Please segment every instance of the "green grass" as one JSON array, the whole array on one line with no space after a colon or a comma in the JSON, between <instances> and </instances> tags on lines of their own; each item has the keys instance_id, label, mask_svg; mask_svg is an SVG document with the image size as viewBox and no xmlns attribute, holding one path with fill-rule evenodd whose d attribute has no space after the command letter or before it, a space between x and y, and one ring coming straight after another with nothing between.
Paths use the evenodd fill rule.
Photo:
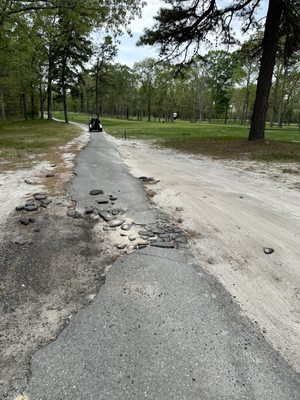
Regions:
<instances>
[{"instance_id":1,"label":"green grass","mask_svg":"<svg viewBox=\"0 0 300 400\"><path fill-rule=\"evenodd\" d=\"M281 128L267 128L265 132L266 141L262 142L250 142L247 140L249 128L250 127L230 124L226 125L219 123L209 123L205 122L196 124L178 120L174 123L169 123L126 120L107 118L102 118L102 122L106 131L112 135L119 138L124 138L126 133L127 138L149 140L160 146L169 147L184 152L196 154L202 154L219 158L236 159L244 159L270 161L300 162L300 130L297 126L293 126ZM82 114L70 114L70 120L87 124L90 116ZM57 117L62 116L57 113Z\"/></svg>"},{"instance_id":2,"label":"green grass","mask_svg":"<svg viewBox=\"0 0 300 400\"><path fill-rule=\"evenodd\" d=\"M80 132L78 128L71 125L53 121L39 120L30 121L23 121L3 123L0 126L0 155L1 159L8 159L14 157L22 158L25 153L33 153L37 154L46 152L53 147L56 146L65 144Z\"/></svg>"}]
</instances>

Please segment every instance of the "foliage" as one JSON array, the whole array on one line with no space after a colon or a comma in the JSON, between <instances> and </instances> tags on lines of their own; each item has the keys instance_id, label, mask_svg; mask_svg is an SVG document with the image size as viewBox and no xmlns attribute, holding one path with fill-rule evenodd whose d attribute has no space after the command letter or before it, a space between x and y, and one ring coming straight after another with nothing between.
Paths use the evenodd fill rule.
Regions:
<instances>
[{"instance_id":1,"label":"foliage","mask_svg":"<svg viewBox=\"0 0 300 400\"><path fill-rule=\"evenodd\" d=\"M90 59L92 52L91 33L96 29L109 30L115 35L119 34L140 11L143 4L143 0L121 0L116 2L92 0L27 0L23 1L5 1L0 3L0 96L1 116L3 120L23 114L24 118L36 116L39 109L41 118L43 118L44 104L47 97L47 106L48 118L52 119L52 98L55 90L56 94L56 101L61 101L65 110L65 120L68 120L67 113L68 97L69 93L74 94L84 72L85 65ZM15 70L10 70L11 64L15 65Z\"/></svg>"},{"instance_id":2,"label":"foliage","mask_svg":"<svg viewBox=\"0 0 300 400\"><path fill-rule=\"evenodd\" d=\"M222 2L210 1L187 0L183 2L178 0L166 0L167 7L161 9L155 18L157 22L152 29L146 29L139 42L140 45L146 44L150 45L159 44L160 48L160 55L165 58L179 60L183 64L191 63L198 54L200 49L200 44L208 41L212 34L219 38L224 44L231 45L237 43L232 27L233 22L236 18L242 21L242 31L247 32L251 26L258 26L256 19L256 12L262 0L253 0L233 1L226 5ZM281 37L285 37L285 52L286 58L290 57L293 51L298 50L300 45L300 13L299 0L270 0L263 37L261 45L262 53L257 84L257 91L254 104L249 135L249 140L264 139L265 124L267 116L269 95L272 83L272 76L275 63L277 47Z\"/></svg>"}]
</instances>

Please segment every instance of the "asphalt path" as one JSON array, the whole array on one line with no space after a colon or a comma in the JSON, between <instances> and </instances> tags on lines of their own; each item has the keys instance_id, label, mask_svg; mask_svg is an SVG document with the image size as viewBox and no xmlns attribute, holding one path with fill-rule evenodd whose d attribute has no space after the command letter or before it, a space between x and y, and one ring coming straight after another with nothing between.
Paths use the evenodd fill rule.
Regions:
<instances>
[{"instance_id":1,"label":"asphalt path","mask_svg":"<svg viewBox=\"0 0 300 400\"><path fill-rule=\"evenodd\" d=\"M295 400L300 398L300 377L268 343L256 325L243 316L235 301L221 285L198 264L188 249L167 249L148 247L118 258L107 273L106 281L92 303L76 315L56 340L37 352L32 360L30 377L25 395L30 399L59 400L63 399L106 400L148 399L155 400L242 400ZM85 207L92 200L88 190L101 187L106 192L118 194L118 202L137 223L151 223L157 219L156 210L150 208L141 182L128 174L112 141L105 134L92 133L90 143L79 155L77 165L77 175L69 189L79 208Z\"/></svg>"}]
</instances>

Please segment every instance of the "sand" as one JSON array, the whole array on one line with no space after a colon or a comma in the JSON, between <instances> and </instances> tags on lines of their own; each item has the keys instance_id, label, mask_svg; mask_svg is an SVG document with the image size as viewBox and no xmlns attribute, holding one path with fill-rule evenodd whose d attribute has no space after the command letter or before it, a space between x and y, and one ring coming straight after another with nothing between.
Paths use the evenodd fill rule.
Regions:
<instances>
[{"instance_id":1,"label":"sand","mask_svg":"<svg viewBox=\"0 0 300 400\"><path fill-rule=\"evenodd\" d=\"M157 205L177 219L182 218L184 229L189 233L191 250L204 268L219 279L240 305L242 312L257 324L273 347L280 352L295 369L300 373L300 169L298 165L268 164L253 162L224 161L200 156L190 156L169 150L161 150L143 142L133 141L124 141L112 139L117 143L121 155L130 173L137 177L142 176L153 177L160 182L150 187L156 194L152 199ZM264 248L271 248L275 251L271 254L264 253Z\"/></svg>"}]
</instances>

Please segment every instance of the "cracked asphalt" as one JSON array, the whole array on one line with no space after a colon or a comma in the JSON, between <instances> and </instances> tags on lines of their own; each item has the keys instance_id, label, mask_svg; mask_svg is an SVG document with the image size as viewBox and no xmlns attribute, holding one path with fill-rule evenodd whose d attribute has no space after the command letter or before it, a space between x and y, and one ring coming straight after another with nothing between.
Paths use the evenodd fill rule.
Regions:
<instances>
[{"instance_id":1,"label":"cracked asphalt","mask_svg":"<svg viewBox=\"0 0 300 400\"><path fill-rule=\"evenodd\" d=\"M242 315L239 307L221 284L201 267L188 249L166 249L154 247L147 247L118 258L106 271L106 280L91 304L77 313L56 340L36 352L31 361L31 372L23 398L50 400L72 399L123 400L131 399L180 400L267 400L300 399L300 377L268 343L255 324ZM77 161L77 176L68 190L79 209L91 205L90 189L99 189L118 195L118 203L136 223L146 225L157 221L159 212L150 206L141 182L128 174L112 141L105 135L93 133L89 144L80 154Z\"/></svg>"}]
</instances>

